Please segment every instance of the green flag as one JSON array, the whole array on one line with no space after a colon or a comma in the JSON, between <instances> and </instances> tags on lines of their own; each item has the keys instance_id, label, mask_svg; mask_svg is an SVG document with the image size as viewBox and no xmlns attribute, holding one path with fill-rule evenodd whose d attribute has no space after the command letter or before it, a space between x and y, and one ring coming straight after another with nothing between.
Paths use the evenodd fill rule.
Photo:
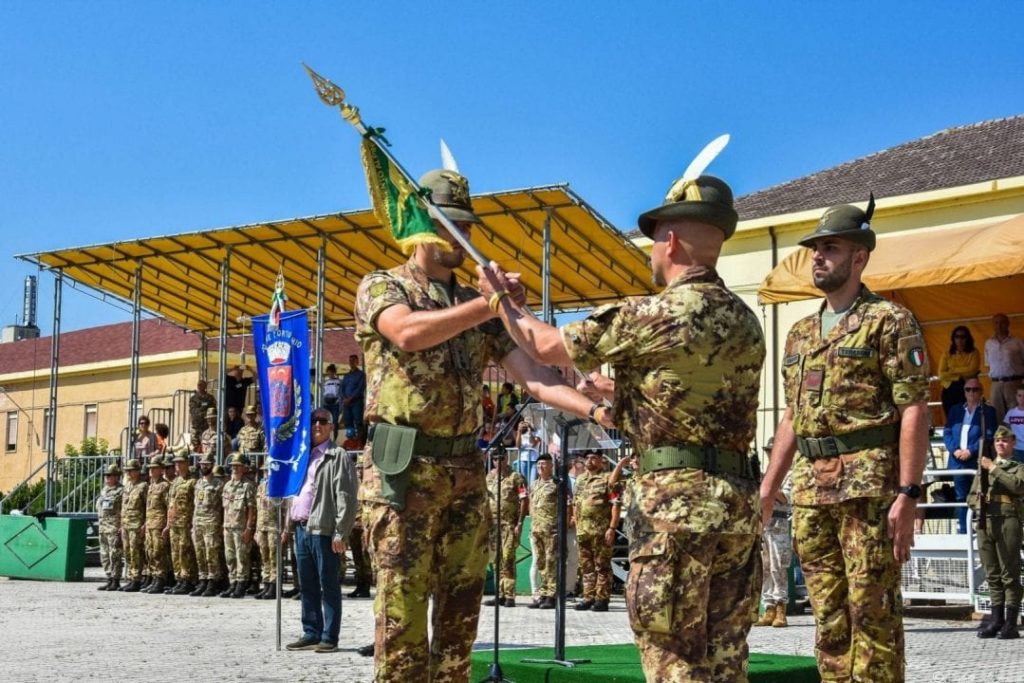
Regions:
<instances>
[{"instance_id":1,"label":"green flag","mask_svg":"<svg viewBox=\"0 0 1024 683\"><path fill-rule=\"evenodd\" d=\"M403 252L409 255L417 244L435 244L446 250L452 249L449 243L437 234L433 221L411 182L391 163L389 159L369 137L364 137L361 149L361 155L366 174L374 214L379 221L389 229L394 240Z\"/></svg>"}]
</instances>

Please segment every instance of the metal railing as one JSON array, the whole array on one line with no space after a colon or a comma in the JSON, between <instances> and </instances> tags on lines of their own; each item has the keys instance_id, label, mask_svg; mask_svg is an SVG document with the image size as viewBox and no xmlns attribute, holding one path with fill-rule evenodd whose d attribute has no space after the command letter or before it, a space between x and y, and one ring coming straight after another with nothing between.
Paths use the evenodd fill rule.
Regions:
<instances>
[{"instance_id":1,"label":"metal railing","mask_svg":"<svg viewBox=\"0 0 1024 683\"><path fill-rule=\"evenodd\" d=\"M47 467L47 462L45 461L38 466L24 479L14 487L6 494L0 498L0 513L5 514L11 512L5 509L5 503L11 499L16 493L30 485L37 475ZM35 499L32 500L19 510L26 510L31 508L31 504Z\"/></svg>"}]
</instances>

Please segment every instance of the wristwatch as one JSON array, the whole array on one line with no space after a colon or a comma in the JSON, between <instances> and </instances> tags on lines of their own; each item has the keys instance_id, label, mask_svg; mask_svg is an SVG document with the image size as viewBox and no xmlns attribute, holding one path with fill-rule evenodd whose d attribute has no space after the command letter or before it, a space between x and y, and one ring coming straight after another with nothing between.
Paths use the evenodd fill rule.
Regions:
<instances>
[{"instance_id":1,"label":"wristwatch","mask_svg":"<svg viewBox=\"0 0 1024 683\"><path fill-rule=\"evenodd\" d=\"M910 498L915 500L920 498L922 491L921 487L916 484L910 484L912 485L898 487L898 493L905 495Z\"/></svg>"}]
</instances>

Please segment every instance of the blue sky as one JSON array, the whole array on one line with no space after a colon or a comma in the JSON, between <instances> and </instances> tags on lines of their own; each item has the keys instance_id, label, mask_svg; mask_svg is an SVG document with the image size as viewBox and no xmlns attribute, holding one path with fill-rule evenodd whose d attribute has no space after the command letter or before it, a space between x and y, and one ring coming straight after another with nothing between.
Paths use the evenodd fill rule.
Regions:
<instances>
[{"instance_id":1,"label":"blue sky","mask_svg":"<svg viewBox=\"0 0 1024 683\"><path fill-rule=\"evenodd\" d=\"M0 4L0 325L12 324L21 310L21 281L36 270L12 257L19 253L366 207L368 203L355 134L316 98L299 64L303 60L345 88L370 124L386 127L397 157L416 175L438 165L438 137L446 138L476 192L566 181L615 224L630 230L638 213L656 204L701 145L721 132L732 133L732 143L712 168L741 195L950 127L1024 112L1024 53L1020 40L1024 3L601 2L289 3L6 2ZM126 313L66 288L64 330L129 319ZM44 334L50 329L52 278L43 274L39 313Z\"/></svg>"}]
</instances>

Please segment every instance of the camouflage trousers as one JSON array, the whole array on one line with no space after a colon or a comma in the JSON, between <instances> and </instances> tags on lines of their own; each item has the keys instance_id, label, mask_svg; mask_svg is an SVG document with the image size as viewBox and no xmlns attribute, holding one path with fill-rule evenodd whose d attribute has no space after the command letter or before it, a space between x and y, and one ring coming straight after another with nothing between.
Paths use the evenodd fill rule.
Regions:
<instances>
[{"instance_id":1,"label":"camouflage trousers","mask_svg":"<svg viewBox=\"0 0 1024 683\"><path fill-rule=\"evenodd\" d=\"M142 576L144 565L144 530L139 528L134 529L124 529L124 548L126 564L126 578L130 580L139 580Z\"/></svg>"},{"instance_id":2,"label":"camouflage trousers","mask_svg":"<svg viewBox=\"0 0 1024 683\"><path fill-rule=\"evenodd\" d=\"M647 681L662 683L705 682L747 682L748 645L747 638L751 624L750 618L761 578L758 534L692 533L657 532L631 538L630 569L626 593L627 608Z\"/></svg>"},{"instance_id":3,"label":"camouflage trousers","mask_svg":"<svg viewBox=\"0 0 1024 683\"><path fill-rule=\"evenodd\" d=\"M903 682L905 665L900 566L894 558L891 540L887 536L887 515L892 498L858 498L830 505L794 507L793 527L796 551L800 559L816 621L816 655L822 681L868 681L875 683Z\"/></svg>"},{"instance_id":4,"label":"camouflage trousers","mask_svg":"<svg viewBox=\"0 0 1024 683\"><path fill-rule=\"evenodd\" d=\"M223 533L219 524L213 523L195 523L193 530L193 542L197 560L199 580L219 580L224 578L223 547Z\"/></svg>"},{"instance_id":5,"label":"camouflage trousers","mask_svg":"<svg viewBox=\"0 0 1024 683\"><path fill-rule=\"evenodd\" d=\"M280 543L280 533L274 529L258 530L256 533L256 542L259 549L261 561L261 578L264 583L271 583L276 582L277 573L278 551Z\"/></svg>"},{"instance_id":6,"label":"camouflage trousers","mask_svg":"<svg viewBox=\"0 0 1024 683\"><path fill-rule=\"evenodd\" d=\"M789 519L772 518L762 535L761 553L763 573L761 600L764 605L787 605L789 600L788 589L788 570L792 561L792 537Z\"/></svg>"},{"instance_id":7,"label":"camouflage trousers","mask_svg":"<svg viewBox=\"0 0 1024 683\"><path fill-rule=\"evenodd\" d=\"M224 550L228 579L232 582L248 581L250 577L250 545L243 541L244 529L232 529L226 528L223 530Z\"/></svg>"},{"instance_id":8,"label":"camouflage trousers","mask_svg":"<svg viewBox=\"0 0 1024 683\"><path fill-rule=\"evenodd\" d=\"M147 560L148 574L153 577L161 577L170 570L170 553L169 538L163 534L163 528L153 529L146 528L145 549Z\"/></svg>"},{"instance_id":9,"label":"camouflage trousers","mask_svg":"<svg viewBox=\"0 0 1024 683\"><path fill-rule=\"evenodd\" d=\"M988 515L986 529L977 529L977 539L980 557L986 576L992 606L1016 606L1020 604L1022 597L1020 549L1022 544L1022 534L1021 521L1016 515Z\"/></svg>"},{"instance_id":10,"label":"camouflage trousers","mask_svg":"<svg viewBox=\"0 0 1024 683\"><path fill-rule=\"evenodd\" d=\"M355 526L350 533L348 546L351 551L355 577L357 586L369 586L372 582L372 572L369 555L364 538L363 530L361 526Z\"/></svg>"},{"instance_id":11,"label":"camouflage trousers","mask_svg":"<svg viewBox=\"0 0 1024 683\"><path fill-rule=\"evenodd\" d=\"M170 531L170 545L173 570L177 581L195 582L197 578L197 563L192 539L188 527L172 527Z\"/></svg>"},{"instance_id":12,"label":"camouflage trousers","mask_svg":"<svg viewBox=\"0 0 1024 683\"><path fill-rule=\"evenodd\" d=\"M498 590L497 595L500 599L516 597L516 564L519 541L514 532L515 522L503 522L501 526L502 538L500 568L497 562L497 524L492 529L491 537L489 541L492 567L496 568Z\"/></svg>"},{"instance_id":13,"label":"camouflage trousers","mask_svg":"<svg viewBox=\"0 0 1024 683\"><path fill-rule=\"evenodd\" d=\"M483 468L476 457L440 462L414 459L408 470L409 484L404 509L398 512L380 498L381 482L373 466L365 468L362 494L371 551L377 572L377 592L375 600L375 681L382 683L394 681L434 682L467 681L470 674L469 657L476 634L488 555L489 515ZM428 645L427 611L432 598L431 637Z\"/></svg>"},{"instance_id":14,"label":"camouflage trousers","mask_svg":"<svg viewBox=\"0 0 1024 683\"><path fill-rule=\"evenodd\" d=\"M611 560L613 548L607 545L603 535L587 535L577 534L577 541L579 552L579 570L582 576L582 598L586 601L607 601L610 597L612 582ZM573 581L575 577L569 577L569 584Z\"/></svg>"},{"instance_id":15,"label":"camouflage trousers","mask_svg":"<svg viewBox=\"0 0 1024 683\"><path fill-rule=\"evenodd\" d=\"M548 529L543 528L531 530L531 539L536 560L536 564L540 580L538 587L539 595L543 597L554 597L556 593L557 559L556 530L552 528Z\"/></svg>"},{"instance_id":16,"label":"camouflage trousers","mask_svg":"<svg viewBox=\"0 0 1024 683\"><path fill-rule=\"evenodd\" d=\"M122 548L122 542L120 531L116 530L101 530L98 536L101 561L102 566L107 577L113 579L120 579L122 574L123 553Z\"/></svg>"}]
</instances>

